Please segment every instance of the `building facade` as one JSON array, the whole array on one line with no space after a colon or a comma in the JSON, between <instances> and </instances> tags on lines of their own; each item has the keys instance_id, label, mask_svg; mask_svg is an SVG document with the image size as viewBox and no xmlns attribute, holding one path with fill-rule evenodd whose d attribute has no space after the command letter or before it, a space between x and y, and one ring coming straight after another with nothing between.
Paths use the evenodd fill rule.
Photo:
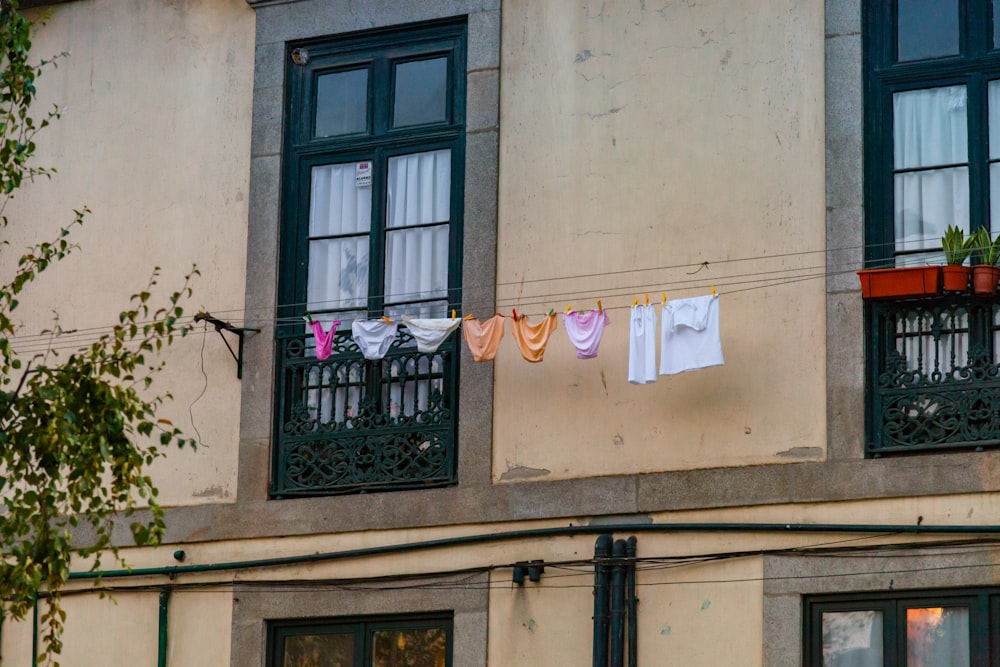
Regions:
<instances>
[{"instance_id":1,"label":"building facade","mask_svg":"<svg viewBox=\"0 0 1000 667\"><path fill-rule=\"evenodd\" d=\"M169 527L163 546L124 550L133 571L106 573L115 601L100 597L85 579L72 582L62 664L302 667L313 665L987 665L1000 660L997 503L1000 499L996 300L964 293L876 301L861 298L859 269L937 263L944 228L998 228L991 210L995 90L1000 91L1000 18L986 2L763 1L299 0L75 0L26 8L50 17L35 39L36 54L71 53L40 80L41 101L67 110L39 141L39 162L60 169L51 181L30 184L12 205L11 245L22 246L84 204L93 211L78 237L82 250L48 273L25 302L26 331L43 328L54 308L66 329L100 330L159 265L166 286L196 263L202 272L191 305L241 333L204 323L167 354L168 416L202 443L196 452L174 451L154 470ZM725 364L629 382L633 320L650 303L660 357L660 321L679 299L714 294ZM610 319L595 359L579 359L560 321L539 363L527 363L514 340L514 310L532 323L561 316L570 309L601 309ZM403 318L492 317L500 312L506 332L494 359L477 362L459 329L430 352ZM0 630L2 664L32 664L32 625L5 623ZM335 319L341 324L326 357L321 340ZM371 321L360 344L348 333L355 320Z\"/></svg>"}]
</instances>

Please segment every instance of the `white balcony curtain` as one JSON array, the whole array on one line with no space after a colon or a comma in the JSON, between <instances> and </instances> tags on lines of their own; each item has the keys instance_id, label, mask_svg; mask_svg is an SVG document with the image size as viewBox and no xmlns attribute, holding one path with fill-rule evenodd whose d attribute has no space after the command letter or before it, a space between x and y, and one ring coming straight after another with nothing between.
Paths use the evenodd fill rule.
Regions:
<instances>
[{"instance_id":1,"label":"white balcony curtain","mask_svg":"<svg viewBox=\"0 0 1000 667\"><path fill-rule=\"evenodd\" d=\"M969 186L966 88L961 85L895 93L893 97L894 171L941 166L943 168L896 173L894 177L894 208L895 248L897 252L940 247L940 239L948 225L954 224L966 231L969 231ZM921 255L897 258L897 266L940 262L940 256Z\"/></svg>"}]
</instances>

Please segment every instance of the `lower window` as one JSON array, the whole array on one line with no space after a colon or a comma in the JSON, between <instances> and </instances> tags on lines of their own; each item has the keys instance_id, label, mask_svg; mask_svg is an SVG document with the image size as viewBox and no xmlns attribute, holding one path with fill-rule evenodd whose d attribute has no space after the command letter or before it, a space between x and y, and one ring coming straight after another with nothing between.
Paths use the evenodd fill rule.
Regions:
<instances>
[{"instance_id":1,"label":"lower window","mask_svg":"<svg viewBox=\"0 0 1000 667\"><path fill-rule=\"evenodd\" d=\"M452 643L453 623L452 614L382 617L297 621L277 621L270 624L268 632L269 667L449 667L452 663Z\"/></svg>"},{"instance_id":2,"label":"lower window","mask_svg":"<svg viewBox=\"0 0 1000 667\"><path fill-rule=\"evenodd\" d=\"M915 591L808 597L805 601L805 666L810 667L983 667L1000 664L1000 654L997 643L1000 638L1000 588L985 589L956 589L936 591Z\"/></svg>"}]
</instances>

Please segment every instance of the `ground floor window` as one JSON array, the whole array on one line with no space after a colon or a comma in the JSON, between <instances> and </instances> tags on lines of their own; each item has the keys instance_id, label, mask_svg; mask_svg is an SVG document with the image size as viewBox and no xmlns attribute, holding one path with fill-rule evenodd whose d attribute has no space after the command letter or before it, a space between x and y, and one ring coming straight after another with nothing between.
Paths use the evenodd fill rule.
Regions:
<instances>
[{"instance_id":1,"label":"ground floor window","mask_svg":"<svg viewBox=\"0 0 1000 667\"><path fill-rule=\"evenodd\" d=\"M1000 664L1000 588L978 588L814 596L805 599L805 666L816 667L984 667Z\"/></svg>"},{"instance_id":2,"label":"ground floor window","mask_svg":"<svg viewBox=\"0 0 1000 667\"><path fill-rule=\"evenodd\" d=\"M269 667L450 667L452 660L453 619L451 613L431 615L276 621L268 625Z\"/></svg>"}]
</instances>

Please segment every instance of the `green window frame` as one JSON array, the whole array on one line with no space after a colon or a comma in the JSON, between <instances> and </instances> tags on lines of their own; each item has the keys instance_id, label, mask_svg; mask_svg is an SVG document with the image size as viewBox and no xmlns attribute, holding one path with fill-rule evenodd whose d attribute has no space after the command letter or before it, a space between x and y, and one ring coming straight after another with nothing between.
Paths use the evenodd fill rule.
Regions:
<instances>
[{"instance_id":1,"label":"green window frame","mask_svg":"<svg viewBox=\"0 0 1000 667\"><path fill-rule=\"evenodd\" d=\"M335 665L339 667L451 667L453 658L453 613L438 613L434 614L396 616L272 621L268 623L268 667L311 667L315 665Z\"/></svg>"},{"instance_id":2,"label":"green window frame","mask_svg":"<svg viewBox=\"0 0 1000 667\"><path fill-rule=\"evenodd\" d=\"M274 498L444 486L457 483L458 335L452 334L435 353L418 353L413 337L401 326L384 359L366 360L350 335L352 320L388 317L399 323L402 316L443 317L460 308L465 149L466 25L464 18L287 44L285 121L276 342L276 416L270 494ZM329 359L316 359L313 338L302 320L306 314L328 325L333 318L342 320Z\"/></svg>"},{"instance_id":3,"label":"green window frame","mask_svg":"<svg viewBox=\"0 0 1000 667\"><path fill-rule=\"evenodd\" d=\"M803 667L834 667L839 664L891 667L902 667L915 664L948 664L952 667L995 667L1000 664L1000 588L964 588L956 589L898 591L809 596L803 600Z\"/></svg>"},{"instance_id":4,"label":"green window frame","mask_svg":"<svg viewBox=\"0 0 1000 667\"><path fill-rule=\"evenodd\" d=\"M1000 129L991 150L989 125L1000 126L1000 20L994 0L863 0L864 143L864 256L866 269L942 262L940 238L948 224L956 224L969 232L982 228L1000 232ZM963 294L865 303L866 351L866 456L980 447L1000 445L1000 420L981 407L1000 398L995 371L1000 362L1000 310L992 299Z\"/></svg>"}]
</instances>

